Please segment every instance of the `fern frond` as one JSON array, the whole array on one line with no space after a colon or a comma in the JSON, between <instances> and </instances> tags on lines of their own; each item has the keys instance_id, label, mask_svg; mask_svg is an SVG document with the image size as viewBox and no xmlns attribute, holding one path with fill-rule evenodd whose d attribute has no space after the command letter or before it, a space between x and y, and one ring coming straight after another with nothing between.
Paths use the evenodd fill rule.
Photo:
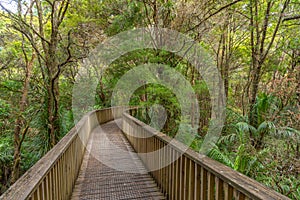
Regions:
<instances>
[{"instance_id":1,"label":"fern frond","mask_svg":"<svg viewBox=\"0 0 300 200\"><path fill-rule=\"evenodd\" d=\"M216 145L210 152L208 155L209 157L226 165L232 168L234 168L234 164L233 163L226 154L222 153Z\"/></svg>"},{"instance_id":2,"label":"fern frond","mask_svg":"<svg viewBox=\"0 0 300 200\"><path fill-rule=\"evenodd\" d=\"M219 138L218 144L223 144L221 143L226 144L231 144L235 142L236 140L237 142L237 136L234 132L233 134L226 135Z\"/></svg>"}]
</instances>

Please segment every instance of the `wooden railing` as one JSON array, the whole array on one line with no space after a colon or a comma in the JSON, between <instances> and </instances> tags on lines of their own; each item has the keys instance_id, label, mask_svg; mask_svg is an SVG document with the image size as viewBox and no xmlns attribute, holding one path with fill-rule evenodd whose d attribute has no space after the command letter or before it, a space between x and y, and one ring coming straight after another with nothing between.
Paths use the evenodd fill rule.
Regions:
<instances>
[{"instance_id":1,"label":"wooden railing","mask_svg":"<svg viewBox=\"0 0 300 200\"><path fill-rule=\"evenodd\" d=\"M176 141L171 143L171 138L157 131L125 112L123 107L115 107L91 112L84 116L70 132L51 150L30 169L13 185L0 197L1 200L47 199L52 200L60 200L69 199L80 168L85 151L85 147L88 141L90 133L97 125L113 120L114 118L123 117L123 131L134 148L139 153L146 153L140 155L143 162L148 169L157 168L150 172L162 192L170 199L182 200L203 199L261 199L265 200L270 199L277 199L283 200L288 198L237 172L205 156L201 156L181 143ZM155 158L147 156L149 152L153 152L163 148ZM167 165L163 165L172 160L176 160Z\"/></svg>"},{"instance_id":2,"label":"wooden railing","mask_svg":"<svg viewBox=\"0 0 300 200\"><path fill-rule=\"evenodd\" d=\"M171 138L159 132L133 117L127 111L123 115L123 131L136 152L140 153L140 157L157 183L158 186L168 199L184 200L203 199L223 199L227 200L260 199L264 200L273 199L284 200L288 198L272 190L252 179L226 166L203 155L201 155L183 145L182 143L174 141L171 144ZM148 152L153 152L161 149L156 157ZM173 162L170 160L176 160Z\"/></svg>"},{"instance_id":3,"label":"wooden railing","mask_svg":"<svg viewBox=\"0 0 300 200\"><path fill-rule=\"evenodd\" d=\"M98 125L112 120L116 117L121 117L124 108L120 107L113 107L115 108L110 108L91 112L85 115L67 135L52 149L32 167L13 185L0 197L0 199L7 200L23 200L27 199L38 200L42 199L53 200L62 200L69 199L80 168L88 139L91 131Z\"/></svg>"}]
</instances>

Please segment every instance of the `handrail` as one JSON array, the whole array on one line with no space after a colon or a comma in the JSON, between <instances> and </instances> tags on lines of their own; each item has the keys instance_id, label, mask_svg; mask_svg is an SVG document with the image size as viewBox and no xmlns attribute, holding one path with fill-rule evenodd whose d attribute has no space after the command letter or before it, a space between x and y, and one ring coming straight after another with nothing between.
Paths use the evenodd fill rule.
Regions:
<instances>
[{"instance_id":1,"label":"handrail","mask_svg":"<svg viewBox=\"0 0 300 200\"><path fill-rule=\"evenodd\" d=\"M159 163L179 157L175 162L150 172L161 191L170 199L255 199L278 199L282 200L289 199L252 179L224 165L205 156L201 156L178 141L170 144L171 138L159 132L125 112L125 107L114 107L100 110L93 111L85 115L67 135L52 149L31 168L13 185L0 197L1 200L50 199L56 200L69 199L79 171L90 133L97 125L107 122L119 117L123 117L123 131L137 153L144 153L156 151L165 147L163 151L160 151L158 158ZM142 154L141 159L149 170L157 160L147 158L147 154Z\"/></svg>"},{"instance_id":2,"label":"handrail","mask_svg":"<svg viewBox=\"0 0 300 200\"><path fill-rule=\"evenodd\" d=\"M156 151L165 147L156 158L158 159L153 161L153 157L149 158L146 154L140 154L140 158L148 169L153 169L153 162L164 163L174 158L179 157L175 162L150 172L161 191L166 195L168 199L226 199L230 200L235 199L241 200L246 199L259 199L264 200L273 199L284 200L289 198L280 194L258 182L208 157L197 153L180 142L176 141L170 144L171 138L164 134L159 132L130 115L128 111L123 114L123 131L129 141L137 153L147 153Z\"/></svg>"},{"instance_id":3,"label":"handrail","mask_svg":"<svg viewBox=\"0 0 300 200\"><path fill-rule=\"evenodd\" d=\"M0 197L1 200L18 200L33 199L31 200L40 199L51 199L56 200L69 199L71 193L79 172L85 150L86 145L88 141L90 133L97 125L113 120L115 118L121 117L125 107L114 107L90 112L83 117L69 132L69 133L60 140L57 145L53 148L33 166L14 184Z\"/></svg>"}]
</instances>

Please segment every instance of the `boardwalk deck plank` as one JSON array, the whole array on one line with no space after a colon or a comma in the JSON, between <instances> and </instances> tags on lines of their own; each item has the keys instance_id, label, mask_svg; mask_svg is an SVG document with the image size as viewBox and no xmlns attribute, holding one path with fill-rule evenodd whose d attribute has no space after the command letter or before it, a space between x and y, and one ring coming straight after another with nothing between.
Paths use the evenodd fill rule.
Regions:
<instances>
[{"instance_id":1,"label":"boardwalk deck plank","mask_svg":"<svg viewBox=\"0 0 300 200\"><path fill-rule=\"evenodd\" d=\"M121 121L117 121L115 122L109 122L98 127L93 130L79 174L78 178L75 184L71 198L73 200L93 200L104 199L108 200L135 199L165 199L164 195L159 190L153 179L147 171L137 155L130 153L134 151L120 130L118 124L120 125ZM120 168L120 165L125 168L127 172L114 169L114 166L106 166L115 163L115 168ZM123 154L118 152L123 149ZM108 145L108 139L112 143ZM119 151L115 149L118 147Z\"/></svg>"}]
</instances>

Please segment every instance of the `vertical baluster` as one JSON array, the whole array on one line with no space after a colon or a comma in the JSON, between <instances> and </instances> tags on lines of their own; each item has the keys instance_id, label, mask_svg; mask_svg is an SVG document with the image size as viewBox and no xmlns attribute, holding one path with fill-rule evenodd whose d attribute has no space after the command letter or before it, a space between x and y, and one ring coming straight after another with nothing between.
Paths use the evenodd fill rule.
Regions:
<instances>
[{"instance_id":1,"label":"vertical baluster","mask_svg":"<svg viewBox=\"0 0 300 200\"><path fill-rule=\"evenodd\" d=\"M207 186L208 182L207 177L207 170L205 168L201 167L201 199L207 199Z\"/></svg>"},{"instance_id":2,"label":"vertical baluster","mask_svg":"<svg viewBox=\"0 0 300 200\"><path fill-rule=\"evenodd\" d=\"M46 199L46 186L45 181L42 181L40 185L41 185L41 197L43 200Z\"/></svg>"},{"instance_id":3,"label":"vertical baluster","mask_svg":"<svg viewBox=\"0 0 300 200\"><path fill-rule=\"evenodd\" d=\"M168 198L169 193L168 189L169 183L169 175L168 162L169 158L167 157L169 156L168 153L168 148L165 144L163 148L164 150L164 158L165 174L165 193Z\"/></svg>"},{"instance_id":4,"label":"vertical baluster","mask_svg":"<svg viewBox=\"0 0 300 200\"><path fill-rule=\"evenodd\" d=\"M214 199L214 195L215 183L215 177L212 173L208 172L208 199Z\"/></svg>"},{"instance_id":5,"label":"vertical baluster","mask_svg":"<svg viewBox=\"0 0 300 200\"><path fill-rule=\"evenodd\" d=\"M140 152L142 144L141 143L140 137L139 139L137 136L137 131L141 131L139 129L139 127L135 127L136 129L137 130L133 130L133 134L134 133L132 137L133 137L133 141L134 140L136 145L135 150L138 152Z\"/></svg>"},{"instance_id":6,"label":"vertical baluster","mask_svg":"<svg viewBox=\"0 0 300 200\"><path fill-rule=\"evenodd\" d=\"M164 164L164 184L165 194L167 195L169 194L168 190L169 178L168 174L169 176L168 165L168 152L167 145L166 147L162 141L163 145L163 147L162 147L164 152L163 161L164 161L163 166Z\"/></svg>"},{"instance_id":7,"label":"vertical baluster","mask_svg":"<svg viewBox=\"0 0 300 200\"><path fill-rule=\"evenodd\" d=\"M238 200L238 197L239 193L234 187L233 190L233 198L234 200Z\"/></svg>"},{"instance_id":8,"label":"vertical baluster","mask_svg":"<svg viewBox=\"0 0 300 200\"><path fill-rule=\"evenodd\" d=\"M189 158L185 157L184 170L184 199L188 199L189 183L189 173L190 175L189 171L190 173L189 168L190 162Z\"/></svg>"},{"instance_id":9,"label":"vertical baluster","mask_svg":"<svg viewBox=\"0 0 300 200\"><path fill-rule=\"evenodd\" d=\"M68 192L69 178L68 173L69 175L69 164L68 159L69 161L68 157L68 153L69 151L68 149L64 155L65 171L64 186L65 184L65 194L64 198L66 198L67 200L68 196Z\"/></svg>"},{"instance_id":10,"label":"vertical baluster","mask_svg":"<svg viewBox=\"0 0 300 200\"><path fill-rule=\"evenodd\" d=\"M216 188L216 198L217 200L221 200L224 199L223 196L223 181L217 177L215 178Z\"/></svg>"},{"instance_id":11,"label":"vertical baluster","mask_svg":"<svg viewBox=\"0 0 300 200\"><path fill-rule=\"evenodd\" d=\"M233 196L235 200L244 200L245 199L245 195L237 190L238 189L233 188Z\"/></svg>"},{"instance_id":12,"label":"vertical baluster","mask_svg":"<svg viewBox=\"0 0 300 200\"><path fill-rule=\"evenodd\" d=\"M142 138L141 138L143 145L142 146L143 148L141 152L144 153L145 153L147 148L147 143L146 132L143 128L142 133Z\"/></svg>"},{"instance_id":13,"label":"vertical baluster","mask_svg":"<svg viewBox=\"0 0 300 200\"><path fill-rule=\"evenodd\" d=\"M185 187L184 182L184 177L185 171L184 173L185 161L185 157L186 156L182 155L180 161L181 161L180 164L180 199L184 199L184 191Z\"/></svg>"},{"instance_id":14,"label":"vertical baluster","mask_svg":"<svg viewBox=\"0 0 300 200\"><path fill-rule=\"evenodd\" d=\"M232 186L231 186L226 183L224 183L224 194L225 200L231 200L233 196L233 190Z\"/></svg>"},{"instance_id":15,"label":"vertical baluster","mask_svg":"<svg viewBox=\"0 0 300 200\"><path fill-rule=\"evenodd\" d=\"M67 199L68 198L67 194L68 196L68 186L67 188L68 184L68 167L67 154L65 154L63 155L64 159L64 192L65 190L64 195L64 199Z\"/></svg>"},{"instance_id":16,"label":"vertical baluster","mask_svg":"<svg viewBox=\"0 0 300 200\"><path fill-rule=\"evenodd\" d=\"M167 178L168 182L167 185L168 195L169 200L171 196L171 192L172 178L172 154L171 147L167 145L166 144L168 159L168 180Z\"/></svg>"},{"instance_id":17,"label":"vertical baluster","mask_svg":"<svg viewBox=\"0 0 300 200\"><path fill-rule=\"evenodd\" d=\"M174 186L175 194L175 199L178 200L180 199L180 158L181 160L180 156L181 157L177 151L176 150L175 155L178 159L176 159L175 164L175 188Z\"/></svg>"},{"instance_id":18,"label":"vertical baluster","mask_svg":"<svg viewBox=\"0 0 300 200\"><path fill-rule=\"evenodd\" d=\"M68 198L69 196L69 190L70 182L71 182L70 180L71 176L69 176L70 172L70 148L68 148L65 153L65 175L66 173L65 181L66 189L65 198Z\"/></svg>"},{"instance_id":19,"label":"vertical baluster","mask_svg":"<svg viewBox=\"0 0 300 200\"><path fill-rule=\"evenodd\" d=\"M173 173L174 169L174 165L172 164L174 164L173 160L174 162L173 155L173 148L172 150L171 146L169 146L169 155L170 159L169 162L170 160L169 171L169 199L173 199L173 191L172 189L174 184Z\"/></svg>"},{"instance_id":20,"label":"vertical baluster","mask_svg":"<svg viewBox=\"0 0 300 200\"><path fill-rule=\"evenodd\" d=\"M35 199L40 200L42 199L41 188L42 187L38 186L37 193L37 198Z\"/></svg>"},{"instance_id":21,"label":"vertical baluster","mask_svg":"<svg viewBox=\"0 0 300 200\"><path fill-rule=\"evenodd\" d=\"M134 145L135 150L138 150L138 146L139 144L137 143L136 132L137 130L138 132L138 128L134 126L136 125L133 124L133 122L130 122L130 128L131 132L130 137L132 141L132 142Z\"/></svg>"},{"instance_id":22,"label":"vertical baluster","mask_svg":"<svg viewBox=\"0 0 300 200\"><path fill-rule=\"evenodd\" d=\"M176 187L175 189L176 181L176 174L175 176L176 170L176 162L175 157L176 159L176 153L174 149L173 148L171 149L172 153L172 161L173 159L172 166L172 178L171 193L171 198L172 200L175 199L176 194L175 196Z\"/></svg>"},{"instance_id":23,"label":"vertical baluster","mask_svg":"<svg viewBox=\"0 0 300 200\"><path fill-rule=\"evenodd\" d=\"M178 191L179 189L179 199L182 199L183 189L182 190L183 185L182 172L183 169L182 168L183 161L182 160L183 156L181 154L179 161L179 186Z\"/></svg>"},{"instance_id":24,"label":"vertical baluster","mask_svg":"<svg viewBox=\"0 0 300 200\"><path fill-rule=\"evenodd\" d=\"M49 173L49 178L50 176L49 183L50 187L48 188L50 193L50 197L48 197L52 200L53 198L55 185L53 183L54 175L53 177L54 171L53 166Z\"/></svg>"},{"instance_id":25,"label":"vertical baluster","mask_svg":"<svg viewBox=\"0 0 300 200\"><path fill-rule=\"evenodd\" d=\"M198 164L196 164L195 169L195 200L200 200L201 198L201 166Z\"/></svg>"},{"instance_id":26,"label":"vertical baluster","mask_svg":"<svg viewBox=\"0 0 300 200\"><path fill-rule=\"evenodd\" d=\"M236 191L236 195L235 199L238 200L245 200L245 195L242 193L236 190L234 191Z\"/></svg>"},{"instance_id":27,"label":"vertical baluster","mask_svg":"<svg viewBox=\"0 0 300 200\"><path fill-rule=\"evenodd\" d=\"M74 164L74 156L73 152L74 146L74 141L73 141L70 148L69 154L71 162L69 164L69 171L70 175L69 190L69 191L68 195L69 199L72 193L74 178L75 180L74 175L75 174L73 170L73 169L75 165Z\"/></svg>"},{"instance_id":28,"label":"vertical baluster","mask_svg":"<svg viewBox=\"0 0 300 200\"><path fill-rule=\"evenodd\" d=\"M158 157L154 156L152 162L152 169L156 169L157 163L157 158ZM156 138L154 137L152 137L153 145L152 143L153 147L152 150L153 152L156 151L155 144L156 146ZM153 170L152 173L155 180L157 183L157 170Z\"/></svg>"},{"instance_id":29,"label":"vertical baluster","mask_svg":"<svg viewBox=\"0 0 300 200\"><path fill-rule=\"evenodd\" d=\"M162 192L162 173L161 164L162 154L160 148L160 141L161 140L157 139L157 149L159 153L157 154L159 155L158 160L158 166L159 170L158 168L158 173L159 187L161 190Z\"/></svg>"},{"instance_id":30,"label":"vertical baluster","mask_svg":"<svg viewBox=\"0 0 300 200\"><path fill-rule=\"evenodd\" d=\"M63 199L63 195L62 197L64 191L63 190L63 186L62 182L63 176L62 170L63 171L62 161L61 159L63 158L60 158L59 161L59 171L58 175L59 179L59 186L58 190L59 188L58 192L59 198L57 199L61 200Z\"/></svg>"},{"instance_id":31,"label":"vertical baluster","mask_svg":"<svg viewBox=\"0 0 300 200\"><path fill-rule=\"evenodd\" d=\"M37 200L37 190L35 190L32 195L31 194L30 200Z\"/></svg>"},{"instance_id":32,"label":"vertical baluster","mask_svg":"<svg viewBox=\"0 0 300 200\"><path fill-rule=\"evenodd\" d=\"M165 193L165 169L164 165L165 161L164 159L165 159L164 149L163 147L163 143L160 139L160 145L161 157L160 161L161 159L161 173L162 171L161 178L162 188L162 192Z\"/></svg>"},{"instance_id":33,"label":"vertical baluster","mask_svg":"<svg viewBox=\"0 0 300 200\"><path fill-rule=\"evenodd\" d=\"M75 146L77 142L77 138L73 141L71 154L72 162L71 166L72 172L71 170L72 178L71 189L71 194L74 186L74 182L75 184L77 174L76 171L76 163L77 165L75 158L76 160L75 150L76 146Z\"/></svg>"},{"instance_id":34,"label":"vertical baluster","mask_svg":"<svg viewBox=\"0 0 300 200\"><path fill-rule=\"evenodd\" d=\"M145 142L144 152L144 156L143 156L145 161L144 164L147 170L148 168L149 170L150 160L148 155L147 157L147 153L150 152L150 148L149 137L145 137L146 133L144 133L143 136L145 138L143 138Z\"/></svg>"},{"instance_id":35,"label":"vertical baluster","mask_svg":"<svg viewBox=\"0 0 300 200\"><path fill-rule=\"evenodd\" d=\"M157 169L156 171L158 184L160 188L160 160L159 145L159 139L157 138L155 138L156 143L155 145L155 149L157 152L156 157L156 161L155 159L156 163L156 167Z\"/></svg>"},{"instance_id":36,"label":"vertical baluster","mask_svg":"<svg viewBox=\"0 0 300 200\"><path fill-rule=\"evenodd\" d=\"M57 192L58 194L58 177L57 173L58 175L57 170L57 162L54 167L54 175L53 173L54 179L54 193L53 198L54 200L58 199Z\"/></svg>"},{"instance_id":37,"label":"vertical baluster","mask_svg":"<svg viewBox=\"0 0 300 200\"><path fill-rule=\"evenodd\" d=\"M65 191L66 193L65 188L65 168L64 155L62 155L61 160L61 164L60 162L61 168L61 172L60 174L61 178L60 178L61 180L60 191L62 194L61 193L61 198L62 200L65 199Z\"/></svg>"},{"instance_id":38,"label":"vertical baluster","mask_svg":"<svg viewBox=\"0 0 300 200\"><path fill-rule=\"evenodd\" d=\"M189 189L188 195L188 199L190 200L194 199L194 195L195 183L195 162L193 160L189 159L190 164L189 165L189 185L188 189Z\"/></svg>"},{"instance_id":39,"label":"vertical baluster","mask_svg":"<svg viewBox=\"0 0 300 200\"><path fill-rule=\"evenodd\" d=\"M45 183L45 195L46 199L50 199L50 193L49 195L50 191L49 178L50 173L49 175L49 172L45 177L44 181Z\"/></svg>"},{"instance_id":40,"label":"vertical baluster","mask_svg":"<svg viewBox=\"0 0 300 200\"><path fill-rule=\"evenodd\" d=\"M150 163L150 168L148 168L152 170L151 172L150 172L153 177L155 177L155 171L152 169L154 169L155 165L155 161L156 163L155 158L153 153L155 150L155 138L152 136L149 138L150 152L151 157L149 157Z\"/></svg>"}]
</instances>

